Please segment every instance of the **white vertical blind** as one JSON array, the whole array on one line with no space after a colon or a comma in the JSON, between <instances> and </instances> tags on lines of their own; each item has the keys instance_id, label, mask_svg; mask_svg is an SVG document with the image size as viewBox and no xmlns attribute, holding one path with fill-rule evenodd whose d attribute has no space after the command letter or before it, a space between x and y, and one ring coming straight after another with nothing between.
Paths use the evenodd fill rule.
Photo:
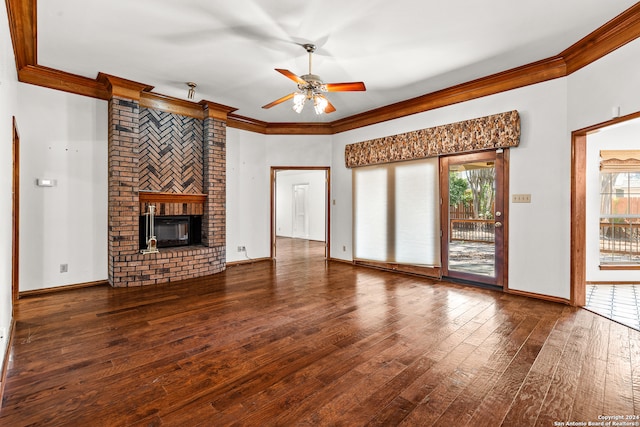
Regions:
<instances>
[{"instance_id":1,"label":"white vertical blind","mask_svg":"<svg viewBox=\"0 0 640 427\"><path fill-rule=\"evenodd\" d=\"M383 261L387 258L386 254L387 248L387 169L379 166L370 166L353 170L354 200L354 222L356 258L379 261Z\"/></svg>"},{"instance_id":2,"label":"white vertical blind","mask_svg":"<svg viewBox=\"0 0 640 427\"><path fill-rule=\"evenodd\" d=\"M353 169L354 215L354 246L356 259L425 266L440 266L438 158L356 168Z\"/></svg>"}]
</instances>

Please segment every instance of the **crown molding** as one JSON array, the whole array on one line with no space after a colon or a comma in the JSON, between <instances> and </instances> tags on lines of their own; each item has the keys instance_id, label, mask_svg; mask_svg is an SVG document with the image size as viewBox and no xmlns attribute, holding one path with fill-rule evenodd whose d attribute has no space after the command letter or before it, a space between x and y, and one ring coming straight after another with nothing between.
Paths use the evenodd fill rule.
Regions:
<instances>
[{"instance_id":1,"label":"crown molding","mask_svg":"<svg viewBox=\"0 0 640 427\"><path fill-rule=\"evenodd\" d=\"M266 134L266 130L268 123L263 121L235 114L229 114L227 120L227 127L229 127L247 131L257 133Z\"/></svg>"},{"instance_id":2,"label":"crown molding","mask_svg":"<svg viewBox=\"0 0 640 427\"><path fill-rule=\"evenodd\" d=\"M564 59L567 64L567 75L568 75L601 58L630 42L634 40L640 36L640 2L636 4L600 27L559 54Z\"/></svg>"},{"instance_id":3,"label":"crown molding","mask_svg":"<svg viewBox=\"0 0 640 427\"><path fill-rule=\"evenodd\" d=\"M5 0L8 18L10 34L13 44L16 66L18 71L27 66L32 66L37 64L37 0Z\"/></svg>"},{"instance_id":4,"label":"crown molding","mask_svg":"<svg viewBox=\"0 0 640 427\"><path fill-rule=\"evenodd\" d=\"M266 129L266 135L273 135L278 134L281 135L330 135L334 133L330 123L291 123L275 122L273 123L268 123Z\"/></svg>"},{"instance_id":5,"label":"crown molding","mask_svg":"<svg viewBox=\"0 0 640 427\"><path fill-rule=\"evenodd\" d=\"M271 123L233 114L234 108L207 101L200 101L210 107L208 112L218 118L227 116L227 126L243 130L270 135L278 134L291 135L323 135L334 134L494 94L566 76L601 58L622 46L640 37L640 2L631 7L559 54L542 60L410 99L381 107L328 123ZM195 110L191 102L156 94L149 93L152 87L123 79L118 77L99 74L96 80L37 65L37 27L36 0L5 0L19 81L100 99L110 99L113 84L109 80L118 82L124 94L133 95L139 87L138 99L168 108L188 112Z\"/></svg>"},{"instance_id":6,"label":"crown molding","mask_svg":"<svg viewBox=\"0 0 640 427\"><path fill-rule=\"evenodd\" d=\"M547 59L481 78L407 100L385 106L332 122L333 133L338 133L390 120L447 106L541 82L561 77L566 76L566 66L561 57L553 57Z\"/></svg>"},{"instance_id":7,"label":"crown molding","mask_svg":"<svg viewBox=\"0 0 640 427\"><path fill-rule=\"evenodd\" d=\"M231 107L221 104L210 101L202 100L199 104L204 110L204 116L207 117L227 121L229 114L237 110L237 108Z\"/></svg>"},{"instance_id":8,"label":"crown molding","mask_svg":"<svg viewBox=\"0 0 640 427\"><path fill-rule=\"evenodd\" d=\"M140 101L143 92L149 92L154 88L152 86L115 76L100 72L97 77L96 80L104 85L109 90L109 99L114 96L121 97L133 100Z\"/></svg>"},{"instance_id":9,"label":"crown molding","mask_svg":"<svg viewBox=\"0 0 640 427\"><path fill-rule=\"evenodd\" d=\"M140 106L170 113L192 117L202 120L204 117L204 113L203 106L197 103L176 98L152 92L142 92L140 95Z\"/></svg>"},{"instance_id":10,"label":"crown molding","mask_svg":"<svg viewBox=\"0 0 640 427\"><path fill-rule=\"evenodd\" d=\"M106 100L110 98L110 92L108 87L104 82L50 68L37 65L27 65L18 70L18 80L22 82L81 95Z\"/></svg>"},{"instance_id":11,"label":"crown molding","mask_svg":"<svg viewBox=\"0 0 640 427\"><path fill-rule=\"evenodd\" d=\"M267 135L329 135L334 133L330 123L302 123L274 122L270 123L235 114L229 114L227 124L228 127L234 128Z\"/></svg>"}]
</instances>

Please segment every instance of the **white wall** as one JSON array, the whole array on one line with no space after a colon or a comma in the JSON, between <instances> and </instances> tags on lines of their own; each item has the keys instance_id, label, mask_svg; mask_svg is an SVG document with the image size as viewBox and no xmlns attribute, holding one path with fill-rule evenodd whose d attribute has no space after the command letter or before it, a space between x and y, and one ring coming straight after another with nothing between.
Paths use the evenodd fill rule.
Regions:
<instances>
[{"instance_id":1,"label":"white wall","mask_svg":"<svg viewBox=\"0 0 640 427\"><path fill-rule=\"evenodd\" d=\"M573 131L607 121L612 118L612 109L620 106L620 114L625 115L640 111L640 47L640 38L639 38L591 64L568 76L568 130Z\"/></svg>"},{"instance_id":2,"label":"white wall","mask_svg":"<svg viewBox=\"0 0 640 427\"><path fill-rule=\"evenodd\" d=\"M95 99L25 84L18 84L18 104L21 138L20 290L24 291L107 279L107 102ZM55 187L38 187L35 180L39 178L55 179ZM68 273L60 273L60 264L68 264Z\"/></svg>"},{"instance_id":3,"label":"white wall","mask_svg":"<svg viewBox=\"0 0 640 427\"><path fill-rule=\"evenodd\" d=\"M613 126L587 136L586 199L586 280L593 282L632 281L640 281L640 272L636 270L599 270L599 229L600 207L600 190L599 167L600 161L599 154L600 150L640 150L640 118L635 120Z\"/></svg>"},{"instance_id":4,"label":"white wall","mask_svg":"<svg viewBox=\"0 0 640 427\"><path fill-rule=\"evenodd\" d=\"M294 237L293 227L294 217L294 209L293 186L297 184L308 184L308 191L307 195L308 205L307 215L309 224L308 234L307 238L311 240L321 241L325 241L326 209L326 198L325 171L321 170L290 170L278 172L276 182L276 235L286 237Z\"/></svg>"},{"instance_id":5,"label":"white wall","mask_svg":"<svg viewBox=\"0 0 640 427\"><path fill-rule=\"evenodd\" d=\"M335 258L351 259L351 172L344 167L344 145L353 142L461 121L511 110L518 110L521 118L521 141L519 147L510 150L510 193L528 193L532 195L532 204L510 204L509 233L509 288L565 298L569 298L570 198L570 147L566 125L566 79L557 79L551 81L467 102L340 134L334 136L333 195L337 203L333 207L332 230L341 234L332 238L332 253ZM342 251L343 245L347 246L347 251Z\"/></svg>"},{"instance_id":6,"label":"white wall","mask_svg":"<svg viewBox=\"0 0 640 427\"><path fill-rule=\"evenodd\" d=\"M260 258L269 256L270 252L269 243L269 221L270 215L269 170L264 164L266 153L266 144L264 135L227 128L226 167L226 232L227 262L236 261L246 259L245 254L236 252L237 246L245 246L247 250L247 256L251 258Z\"/></svg>"},{"instance_id":7,"label":"white wall","mask_svg":"<svg viewBox=\"0 0 640 427\"><path fill-rule=\"evenodd\" d=\"M227 128L227 234L226 238L227 262L240 261L248 258L262 258L270 256L270 167L275 166L331 166L331 137L322 135L264 135L231 128ZM245 246L247 250L246 255L237 251L237 246Z\"/></svg>"},{"instance_id":8,"label":"white wall","mask_svg":"<svg viewBox=\"0 0 640 427\"><path fill-rule=\"evenodd\" d=\"M12 129L12 117L16 115L17 97L17 79L14 56L9 32L6 8L3 4L0 8L0 68L0 328L3 332L0 341L0 367L2 366L8 343L7 336L12 320L12 298L11 289L12 267L12 178L13 174L12 157L13 134ZM18 117L18 126L20 126L20 118Z\"/></svg>"}]
</instances>

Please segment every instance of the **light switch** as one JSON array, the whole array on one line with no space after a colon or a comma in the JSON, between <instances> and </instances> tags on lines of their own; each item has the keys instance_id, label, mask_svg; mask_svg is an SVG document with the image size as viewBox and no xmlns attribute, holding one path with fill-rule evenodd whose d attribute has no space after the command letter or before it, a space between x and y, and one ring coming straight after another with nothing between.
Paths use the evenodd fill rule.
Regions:
<instances>
[{"instance_id":1,"label":"light switch","mask_svg":"<svg viewBox=\"0 0 640 427\"><path fill-rule=\"evenodd\" d=\"M512 203L531 203L531 194L512 194Z\"/></svg>"}]
</instances>

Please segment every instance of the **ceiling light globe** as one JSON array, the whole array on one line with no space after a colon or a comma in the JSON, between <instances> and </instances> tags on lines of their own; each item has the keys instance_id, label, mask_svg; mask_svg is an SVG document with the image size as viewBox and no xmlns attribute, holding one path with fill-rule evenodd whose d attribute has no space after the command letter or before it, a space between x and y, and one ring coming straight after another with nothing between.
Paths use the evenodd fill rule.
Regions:
<instances>
[{"instance_id":1,"label":"ceiling light globe","mask_svg":"<svg viewBox=\"0 0 640 427\"><path fill-rule=\"evenodd\" d=\"M301 92L297 92L293 97L293 107L292 105L293 110L297 113L301 113L304 107L305 101L306 101L306 97L305 93Z\"/></svg>"},{"instance_id":2,"label":"ceiling light globe","mask_svg":"<svg viewBox=\"0 0 640 427\"><path fill-rule=\"evenodd\" d=\"M324 113L328 103L327 99L322 96L316 95L314 98L314 105L315 113L319 115L320 114Z\"/></svg>"}]
</instances>

